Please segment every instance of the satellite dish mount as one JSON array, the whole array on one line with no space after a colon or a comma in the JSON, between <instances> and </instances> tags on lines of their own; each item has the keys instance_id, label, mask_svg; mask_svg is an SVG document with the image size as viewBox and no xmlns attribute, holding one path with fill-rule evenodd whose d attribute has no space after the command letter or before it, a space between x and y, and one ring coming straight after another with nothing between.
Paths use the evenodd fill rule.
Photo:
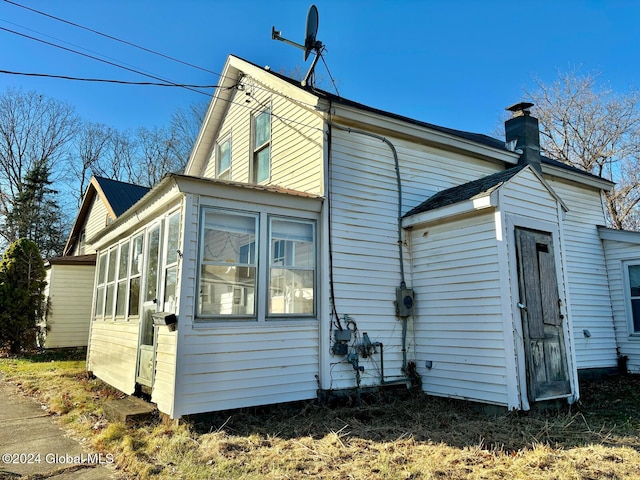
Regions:
<instances>
[{"instance_id":1,"label":"satellite dish mount","mask_svg":"<svg viewBox=\"0 0 640 480\"><path fill-rule=\"evenodd\" d=\"M313 73L316 65L321 55L321 52L324 47L322 43L316 39L319 22L318 11L315 5L312 4L308 10L305 35L305 41L304 45L291 41L281 36L281 31L276 31L275 27L272 27L272 39L282 41L285 43L304 50L304 60L305 62L312 51L315 53L315 57L312 62L311 66L301 83L302 86L306 86L310 77Z\"/></svg>"}]
</instances>

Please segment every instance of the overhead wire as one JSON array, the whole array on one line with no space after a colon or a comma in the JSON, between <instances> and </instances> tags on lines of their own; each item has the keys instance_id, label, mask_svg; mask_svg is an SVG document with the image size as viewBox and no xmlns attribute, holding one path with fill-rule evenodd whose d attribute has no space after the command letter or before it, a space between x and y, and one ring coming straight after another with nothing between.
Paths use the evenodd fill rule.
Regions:
<instances>
[{"instance_id":1,"label":"overhead wire","mask_svg":"<svg viewBox=\"0 0 640 480\"><path fill-rule=\"evenodd\" d=\"M211 70L162 53L142 46L137 44L85 26L45 12L21 4L11 0L4 0L4 2L35 13L78 28L91 32L109 39L115 41L119 42L172 61L216 75L221 79L225 79L225 75ZM256 84L255 88L266 91L272 92L272 90ZM283 98L292 100L290 97L278 92L274 92ZM296 100L298 103L313 107L314 105ZM328 72L336 90L338 92L330 72ZM325 67L327 67L326 63L322 57Z\"/></svg>"},{"instance_id":2,"label":"overhead wire","mask_svg":"<svg viewBox=\"0 0 640 480\"><path fill-rule=\"evenodd\" d=\"M120 80L95 78L76 77L64 75L59 75L40 73L19 72L0 69L0 74L6 74L24 76L38 77L59 79L90 82L98 82L131 85L151 86L172 87L210 88L220 88L220 85L204 85L182 84L175 84L152 82L140 82Z\"/></svg>"},{"instance_id":3,"label":"overhead wire","mask_svg":"<svg viewBox=\"0 0 640 480\"><path fill-rule=\"evenodd\" d=\"M178 83L135 69L131 68L91 55L60 45L20 32L4 27L0 27L0 30L15 34L29 39L55 47L76 54L125 70L173 85L178 86L180 85ZM190 91L209 96L211 95L208 94L190 87L183 87Z\"/></svg>"},{"instance_id":4,"label":"overhead wire","mask_svg":"<svg viewBox=\"0 0 640 480\"><path fill-rule=\"evenodd\" d=\"M14 72L0 69L0 73L9 74L81 81L112 83L116 84L181 87L203 95L210 96L212 95L198 90L194 88L219 88L219 85L203 86L178 83L137 69L128 67L51 42L20 32L6 28L0 26L1 30L61 49L76 54L138 74L161 81L166 83L142 82L134 82L105 79L93 79L60 75L19 72ZM141 46L113 36L24 5L11 0L4 0L5 2L61 22L86 30L104 37L142 50L176 62L214 74L224 79L224 75ZM273 117L281 121L303 126L320 131L325 130L302 122L277 115L272 112ZM274 94L284 99L293 100L291 97L255 83L254 88ZM228 103L247 108L252 108L248 105L225 99L220 99ZM312 107L317 106L296 99L295 102ZM334 88L338 91L330 72L328 72L334 84ZM326 61L321 57L326 67ZM235 88L236 85L225 88ZM48 35L37 32L44 36Z\"/></svg>"},{"instance_id":5,"label":"overhead wire","mask_svg":"<svg viewBox=\"0 0 640 480\"><path fill-rule=\"evenodd\" d=\"M21 4L11 0L4 0L5 2L41 15L67 24L96 34L104 37L133 47L161 57L167 59L216 75L222 76L218 73L199 66L176 58L139 45L116 37L70 21Z\"/></svg>"}]
</instances>

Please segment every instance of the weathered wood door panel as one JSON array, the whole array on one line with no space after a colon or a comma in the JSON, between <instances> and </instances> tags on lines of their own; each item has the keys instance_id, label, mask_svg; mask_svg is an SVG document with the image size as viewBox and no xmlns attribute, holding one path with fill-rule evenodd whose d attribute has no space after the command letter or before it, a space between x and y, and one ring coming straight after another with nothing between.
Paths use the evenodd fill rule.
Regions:
<instances>
[{"instance_id":1,"label":"weathered wood door panel","mask_svg":"<svg viewBox=\"0 0 640 480\"><path fill-rule=\"evenodd\" d=\"M552 239L549 233L517 228L515 232L519 282L520 301L527 372L527 389L530 402L571 395L567 355L564 342L563 319L561 315Z\"/></svg>"}]
</instances>

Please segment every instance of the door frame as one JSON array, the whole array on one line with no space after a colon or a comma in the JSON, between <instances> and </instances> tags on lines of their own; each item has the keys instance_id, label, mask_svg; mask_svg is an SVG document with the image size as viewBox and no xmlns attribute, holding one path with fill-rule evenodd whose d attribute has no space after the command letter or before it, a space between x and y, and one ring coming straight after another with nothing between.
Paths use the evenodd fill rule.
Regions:
<instances>
[{"instance_id":1,"label":"door frame","mask_svg":"<svg viewBox=\"0 0 640 480\"><path fill-rule=\"evenodd\" d=\"M514 334L515 358L517 374L517 387L520 400L520 408L528 411L531 407L528 394L527 363L524 341L524 328L519 304L519 280L515 234L516 228L521 228L539 231L550 234L554 252L554 259L559 297L562 301L561 312L565 317L562 325L571 393L566 396L569 403L573 403L579 396L573 335L572 320L569 311L570 300L569 296L565 258L563 244L562 230L559 224L527 217L507 214L506 218L511 296L511 306ZM562 219L562 212L558 206L558 218Z\"/></svg>"},{"instance_id":2,"label":"door frame","mask_svg":"<svg viewBox=\"0 0 640 480\"><path fill-rule=\"evenodd\" d=\"M152 330L153 340L151 345L142 344L143 338L143 329L148 321L145 318L147 311L154 313L158 311L163 288L161 280L163 271L162 266L162 255L164 247L163 243L164 233L164 222L162 218L146 225L144 229L143 258L143 262L144 268L141 280L140 305L140 309L137 344L137 356L135 370L135 374L136 384L152 390L155 378L155 370L157 335L157 328L152 325ZM148 266L149 258L149 248L150 244L149 240L151 232L157 228L159 234L156 285L156 298L152 301L146 300L147 283L149 278L149 270ZM151 377L149 383L145 383L146 379L140 376L140 366L144 356L150 354L152 358Z\"/></svg>"}]
</instances>

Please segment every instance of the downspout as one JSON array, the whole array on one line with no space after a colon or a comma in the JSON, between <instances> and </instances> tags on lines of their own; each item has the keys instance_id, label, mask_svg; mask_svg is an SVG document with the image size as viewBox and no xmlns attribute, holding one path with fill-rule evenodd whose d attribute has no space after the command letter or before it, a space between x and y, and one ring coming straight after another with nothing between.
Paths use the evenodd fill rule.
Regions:
<instances>
[{"instance_id":1,"label":"downspout","mask_svg":"<svg viewBox=\"0 0 640 480\"><path fill-rule=\"evenodd\" d=\"M402 187L398 156L397 151L393 143L383 136L365 131L342 126L337 124L330 123L330 125L340 130L348 132L362 135L377 139L385 143L391 151L394 159L398 197L397 207L397 233L398 259L400 270L401 281L400 285L404 289L406 286L402 245L403 244L402 233ZM402 371L406 376L407 364L407 351L406 347L407 335L407 316L401 316L402 326Z\"/></svg>"}]
</instances>

